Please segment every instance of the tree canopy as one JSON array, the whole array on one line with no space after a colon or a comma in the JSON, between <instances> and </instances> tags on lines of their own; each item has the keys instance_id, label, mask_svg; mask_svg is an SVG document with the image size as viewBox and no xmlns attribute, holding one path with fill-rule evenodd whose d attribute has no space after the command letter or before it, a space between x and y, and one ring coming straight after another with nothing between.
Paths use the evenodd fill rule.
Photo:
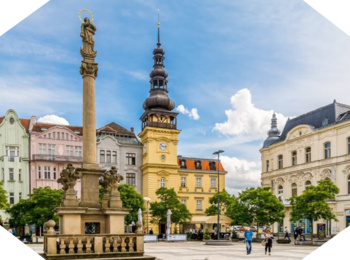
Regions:
<instances>
[{"instance_id":1,"label":"tree canopy","mask_svg":"<svg viewBox=\"0 0 350 260\"><path fill-rule=\"evenodd\" d=\"M250 188L245 190L240 193L238 197L238 201L242 208L244 208L251 219L251 223L255 222L257 226L262 225L270 225L276 222L280 222L284 216L284 206L278 199L270 190L270 187L259 187L257 188Z\"/></svg>"},{"instance_id":2,"label":"tree canopy","mask_svg":"<svg viewBox=\"0 0 350 260\"><path fill-rule=\"evenodd\" d=\"M232 225L236 224L239 225L249 225L252 221L251 217L248 213L246 207L238 202L238 200L233 194L232 196L225 190L224 190L220 192L220 210L221 208L220 214L223 214L232 219ZM218 210L217 205L218 198L218 194L216 193L209 199L209 203L212 205L206 209L205 212L206 215L211 216L217 215Z\"/></svg>"},{"instance_id":3,"label":"tree canopy","mask_svg":"<svg viewBox=\"0 0 350 260\"><path fill-rule=\"evenodd\" d=\"M59 206L62 198L63 190L56 190L49 187L45 187L43 188L38 188L34 189L32 194L30 194L28 199L24 200L25 199L20 200L18 203L7 209L7 212L11 215L10 224L12 226L18 226L28 224L34 224L37 226L41 226L47 221L51 219L55 220L57 226L58 224L58 217L54 215L54 209Z\"/></svg>"},{"instance_id":4,"label":"tree canopy","mask_svg":"<svg viewBox=\"0 0 350 260\"><path fill-rule=\"evenodd\" d=\"M138 218L138 210L140 207L143 212L144 210L144 201L142 195L139 194L134 187L127 184L121 184L118 188L121 198L123 207L131 209L130 213L125 218L125 224L128 225L132 223L132 221L137 222Z\"/></svg>"},{"instance_id":5,"label":"tree canopy","mask_svg":"<svg viewBox=\"0 0 350 260\"><path fill-rule=\"evenodd\" d=\"M183 223L190 219L191 219L192 215L184 204L182 204L178 198L176 193L172 187L172 189L168 189L164 187L160 187L156 192L157 197L158 196L159 201L150 203L150 209L152 213L152 223L156 223L158 224L166 222L167 218L167 212L169 208L172 212L171 219L172 223L176 224Z\"/></svg>"},{"instance_id":6,"label":"tree canopy","mask_svg":"<svg viewBox=\"0 0 350 260\"><path fill-rule=\"evenodd\" d=\"M327 200L335 200L335 195L339 193L339 188L329 179L319 180L317 186L310 185L306 190L304 190L300 196L295 196L291 198L292 210L290 215L291 217L291 221L295 222L301 219L308 219L311 223L311 234L313 234L313 222L319 220L319 219L330 220L332 219L337 220L330 207L327 202ZM311 242L313 245L313 236L311 236Z\"/></svg>"},{"instance_id":7,"label":"tree canopy","mask_svg":"<svg viewBox=\"0 0 350 260\"><path fill-rule=\"evenodd\" d=\"M0 209L7 209L8 205L9 207L8 200L6 193L7 195L7 193L5 189L3 188L3 184L5 183L1 182L0 183Z\"/></svg>"}]
</instances>

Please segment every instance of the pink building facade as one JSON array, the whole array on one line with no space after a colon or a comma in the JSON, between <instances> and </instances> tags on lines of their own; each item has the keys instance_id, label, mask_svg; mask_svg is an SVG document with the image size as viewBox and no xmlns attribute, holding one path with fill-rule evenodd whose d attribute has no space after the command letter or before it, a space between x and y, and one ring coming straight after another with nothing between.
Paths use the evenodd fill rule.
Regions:
<instances>
[{"instance_id":1,"label":"pink building facade","mask_svg":"<svg viewBox=\"0 0 350 260\"><path fill-rule=\"evenodd\" d=\"M42 123L35 123L30 134L30 158L31 162L30 167L30 174L31 178L30 185L31 194L34 188L44 187L48 186L54 189L61 189L63 186L56 181L60 176L61 171L66 168L68 163L70 163L76 168L82 167L82 148L83 142L82 131L82 127L67 126ZM75 187L77 191L77 197L80 198L81 184L79 179Z\"/></svg>"}]
</instances>

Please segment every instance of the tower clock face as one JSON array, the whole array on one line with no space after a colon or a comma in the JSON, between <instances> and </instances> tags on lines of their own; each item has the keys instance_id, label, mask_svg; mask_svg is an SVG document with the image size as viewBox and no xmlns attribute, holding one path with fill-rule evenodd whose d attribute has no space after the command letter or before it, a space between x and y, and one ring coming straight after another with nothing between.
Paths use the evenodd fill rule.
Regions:
<instances>
[{"instance_id":1,"label":"tower clock face","mask_svg":"<svg viewBox=\"0 0 350 260\"><path fill-rule=\"evenodd\" d=\"M167 148L167 144L163 142L159 144L159 148L160 150L165 151Z\"/></svg>"}]
</instances>

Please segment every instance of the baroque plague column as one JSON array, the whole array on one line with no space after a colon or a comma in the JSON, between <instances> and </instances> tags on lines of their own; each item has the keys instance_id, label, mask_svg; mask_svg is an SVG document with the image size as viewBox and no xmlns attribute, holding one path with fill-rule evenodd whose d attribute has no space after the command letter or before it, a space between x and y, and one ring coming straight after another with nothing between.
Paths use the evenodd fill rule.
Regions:
<instances>
[{"instance_id":1,"label":"baroque plague column","mask_svg":"<svg viewBox=\"0 0 350 260\"><path fill-rule=\"evenodd\" d=\"M123 177L118 174L114 165L109 171L101 170L96 162L96 127L95 104L95 79L97 75L98 65L95 60L97 53L94 49L94 35L97 27L87 17L82 22L81 33L83 48L79 50L83 58L80 69L83 81L83 168L75 168L70 164L61 173L58 182L62 184L64 192L60 207L56 208L56 213L59 217L59 235L56 235L54 230L55 222L51 220L45 223L46 233L44 243L44 255L46 259L80 259L93 258L98 259L108 257L108 259L156 259L144 256L142 223L138 221L136 234L124 234L124 218L130 211L121 207L122 203L118 189L119 183ZM81 199L80 206L74 188L76 180L81 178ZM102 203L99 202L99 192L100 184L104 192Z\"/></svg>"}]
</instances>

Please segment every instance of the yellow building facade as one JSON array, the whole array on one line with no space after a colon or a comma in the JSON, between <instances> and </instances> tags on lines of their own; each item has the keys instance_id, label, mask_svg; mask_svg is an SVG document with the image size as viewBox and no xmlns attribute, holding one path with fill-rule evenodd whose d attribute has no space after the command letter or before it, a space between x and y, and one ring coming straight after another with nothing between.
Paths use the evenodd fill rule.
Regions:
<instances>
[{"instance_id":1,"label":"yellow building facade","mask_svg":"<svg viewBox=\"0 0 350 260\"><path fill-rule=\"evenodd\" d=\"M288 199L294 195L300 195L310 185L317 185L317 181L324 179L330 179L339 187L340 191L335 200L328 201L329 205L339 221L333 221L319 220L314 223L313 229L316 235L318 230L324 233L328 237L341 231L350 225L350 106L338 103L334 101L333 103L292 119L288 120L281 134L278 132L275 114L273 117L269 136L264 143L264 147L260 150L262 162L262 186L270 186L275 194L284 203L286 215L282 223L276 223L273 228L275 232L283 232L285 225L291 232L298 226L302 227L306 234L310 233L311 229L309 220L302 219L294 223L290 222L290 216L291 208Z\"/></svg>"},{"instance_id":2,"label":"yellow building facade","mask_svg":"<svg viewBox=\"0 0 350 260\"><path fill-rule=\"evenodd\" d=\"M177 147L179 139L179 135L181 131L177 129L177 117L178 113L172 111L175 107L175 103L168 97L167 78L168 74L164 69L164 51L161 47L159 36L159 26L158 28L158 39L157 48L153 50L154 60L153 70L150 74L150 95L144 102L143 107L145 111L140 119L142 123L142 130L139 136L143 145L143 163L141 168L143 173L142 194L144 197L148 198L151 203L157 201L156 191L161 187L172 188L176 191L181 202L186 205L193 216L192 220L186 225L189 227L194 227L197 216L205 216L204 211L209 206L209 198L213 196L217 191L217 162L212 159L202 160L204 159L186 158L178 159ZM165 223L158 226L150 223L152 213L146 210L145 215L146 228L152 229L155 234L160 234L165 233ZM220 190L223 190L225 186L225 172L220 164ZM195 167L195 162L202 167ZM145 209L149 208L149 204L147 204ZM212 165L210 169L209 163Z\"/></svg>"}]
</instances>

